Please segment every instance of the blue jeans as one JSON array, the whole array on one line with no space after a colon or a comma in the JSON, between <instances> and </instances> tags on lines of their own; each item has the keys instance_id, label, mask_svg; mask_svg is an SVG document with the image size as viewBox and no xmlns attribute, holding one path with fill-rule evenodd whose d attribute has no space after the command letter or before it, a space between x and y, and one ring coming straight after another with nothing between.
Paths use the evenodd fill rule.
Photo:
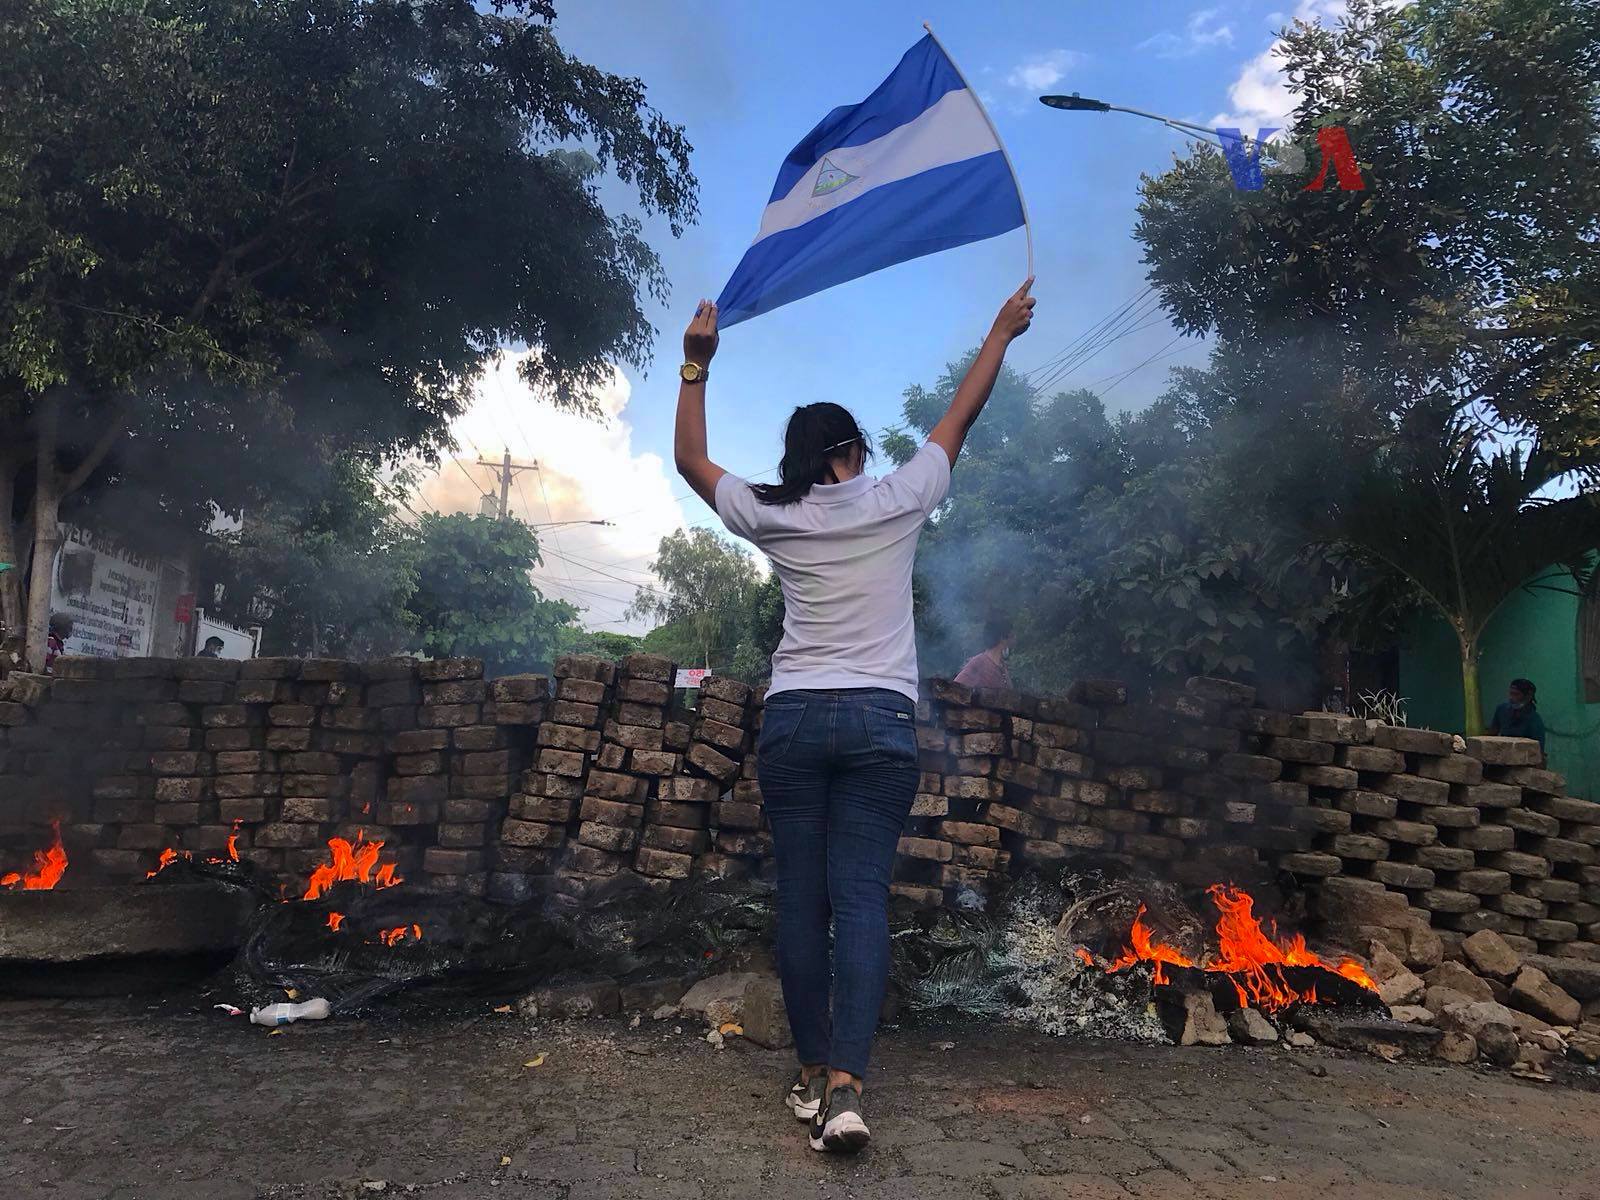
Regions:
<instances>
[{"instance_id":1,"label":"blue jeans","mask_svg":"<svg viewBox=\"0 0 1600 1200\"><path fill-rule=\"evenodd\" d=\"M899 693L882 689L790 690L767 698L759 742L759 780L773 837L778 878L777 962L796 1051L801 1064L823 1064L858 1077L864 1076L889 973L888 891L897 843L912 804L919 777L913 703Z\"/></svg>"}]
</instances>

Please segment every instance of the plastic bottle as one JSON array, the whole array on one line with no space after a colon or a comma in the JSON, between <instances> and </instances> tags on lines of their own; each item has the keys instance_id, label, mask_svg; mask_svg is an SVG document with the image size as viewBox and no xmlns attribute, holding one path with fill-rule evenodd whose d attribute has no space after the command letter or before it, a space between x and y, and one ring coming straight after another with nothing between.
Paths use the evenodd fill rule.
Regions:
<instances>
[{"instance_id":1,"label":"plastic bottle","mask_svg":"<svg viewBox=\"0 0 1600 1200\"><path fill-rule=\"evenodd\" d=\"M251 1009L250 1020L254 1024L272 1027L286 1025L302 1019L318 1020L327 1018L330 1014L330 1007L326 999L317 998L301 1003L279 1003Z\"/></svg>"}]
</instances>

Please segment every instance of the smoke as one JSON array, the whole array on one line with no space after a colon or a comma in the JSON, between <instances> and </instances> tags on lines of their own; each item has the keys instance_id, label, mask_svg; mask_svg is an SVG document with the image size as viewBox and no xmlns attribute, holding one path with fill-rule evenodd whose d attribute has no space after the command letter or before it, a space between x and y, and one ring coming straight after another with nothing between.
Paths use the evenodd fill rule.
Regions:
<instances>
[{"instance_id":1,"label":"smoke","mask_svg":"<svg viewBox=\"0 0 1600 1200\"><path fill-rule=\"evenodd\" d=\"M951 496L922 537L915 578L920 663L924 674L948 676L987 645L983 629L992 616L1009 618L1017 636L1009 668L1018 688L1060 694L1074 678L1115 677L1141 687L1203 673L1246 678L1275 698L1308 707L1320 699L1313 648L1333 600L1327 567L1306 546L1294 509L1282 503L1272 472L1261 469L1261 432L1273 419L1243 410L1225 346L1214 353L1211 372L1179 367L1162 397L1140 412L1109 417L1100 398L1088 390L1036 396L1023 377L1007 368L970 436L952 480ZM966 369L956 362L932 389L910 388L904 414L913 427L926 431L942 413ZM1333 459L1321 469L1336 472L1340 454L1313 442L1301 449ZM913 438L888 447L902 459Z\"/></svg>"}]
</instances>

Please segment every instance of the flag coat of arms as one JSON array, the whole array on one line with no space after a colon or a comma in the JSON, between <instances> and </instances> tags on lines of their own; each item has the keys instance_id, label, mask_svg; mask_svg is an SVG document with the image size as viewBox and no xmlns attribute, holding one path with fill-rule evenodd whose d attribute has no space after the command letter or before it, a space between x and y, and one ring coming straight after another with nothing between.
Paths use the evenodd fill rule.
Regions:
<instances>
[{"instance_id":1,"label":"flag coat of arms","mask_svg":"<svg viewBox=\"0 0 1600 1200\"><path fill-rule=\"evenodd\" d=\"M931 32L907 52L897 67L865 101L833 110L785 157L755 239L717 300L719 325L725 327L835 285L903 261L1002 234L1026 223L1023 203L1009 160L980 102Z\"/></svg>"}]
</instances>

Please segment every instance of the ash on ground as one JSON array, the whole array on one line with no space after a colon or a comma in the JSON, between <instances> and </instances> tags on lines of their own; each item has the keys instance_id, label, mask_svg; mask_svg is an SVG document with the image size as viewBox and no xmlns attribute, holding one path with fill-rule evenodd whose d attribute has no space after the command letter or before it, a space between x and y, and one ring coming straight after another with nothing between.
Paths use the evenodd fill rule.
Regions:
<instances>
[{"instance_id":1,"label":"ash on ground","mask_svg":"<svg viewBox=\"0 0 1600 1200\"><path fill-rule=\"evenodd\" d=\"M1141 907L1160 913L1164 935L1200 956L1204 942L1204 925L1171 887L1151 880L1109 878L1104 872L1063 873L1057 880L1033 874L1018 880L989 912L971 908L944 910L895 921L895 979L909 1008L1023 1023L1048 1034L1158 1042L1170 1040L1155 1009L1152 967L1142 963L1107 973L1106 959L1119 953Z\"/></svg>"}]
</instances>

